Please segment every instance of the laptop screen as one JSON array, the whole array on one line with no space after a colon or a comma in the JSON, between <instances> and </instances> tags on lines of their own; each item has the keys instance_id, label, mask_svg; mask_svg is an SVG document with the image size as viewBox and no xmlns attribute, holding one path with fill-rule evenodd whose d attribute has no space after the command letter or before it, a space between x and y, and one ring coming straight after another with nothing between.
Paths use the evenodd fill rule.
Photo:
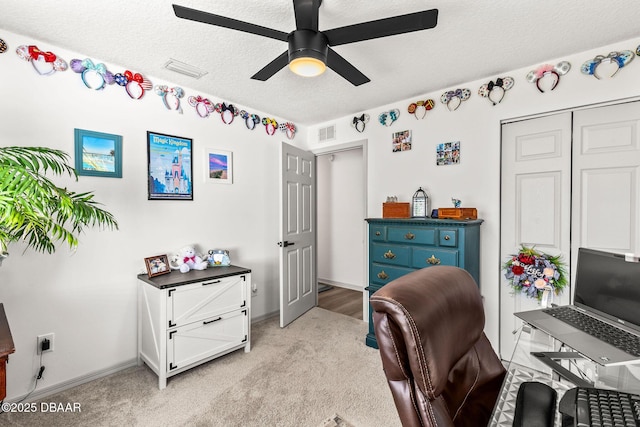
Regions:
<instances>
[{"instance_id":1,"label":"laptop screen","mask_svg":"<svg viewBox=\"0 0 640 427\"><path fill-rule=\"evenodd\" d=\"M627 262L624 255L584 248L579 248L575 285L574 304L579 307L593 310L611 320L620 322L640 331L640 262Z\"/></svg>"}]
</instances>

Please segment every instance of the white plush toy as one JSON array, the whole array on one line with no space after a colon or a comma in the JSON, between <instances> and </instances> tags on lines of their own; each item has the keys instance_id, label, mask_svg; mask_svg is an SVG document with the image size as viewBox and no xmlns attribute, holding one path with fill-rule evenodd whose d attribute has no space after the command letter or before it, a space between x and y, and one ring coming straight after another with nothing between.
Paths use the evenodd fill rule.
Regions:
<instances>
[{"instance_id":1,"label":"white plush toy","mask_svg":"<svg viewBox=\"0 0 640 427\"><path fill-rule=\"evenodd\" d=\"M177 261L177 265L179 266L179 270L183 273L185 273L193 269L196 270L203 270L207 268L208 263L201 258L196 252L195 248L192 246L186 246L181 249Z\"/></svg>"}]
</instances>

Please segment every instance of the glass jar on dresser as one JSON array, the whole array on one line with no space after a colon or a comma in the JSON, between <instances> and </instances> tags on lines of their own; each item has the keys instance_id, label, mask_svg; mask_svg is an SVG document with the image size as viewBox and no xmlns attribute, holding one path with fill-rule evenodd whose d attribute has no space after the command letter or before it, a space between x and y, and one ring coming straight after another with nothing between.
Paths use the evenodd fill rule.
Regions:
<instances>
[{"instance_id":1,"label":"glass jar on dresser","mask_svg":"<svg viewBox=\"0 0 640 427\"><path fill-rule=\"evenodd\" d=\"M369 281L367 289L370 296L386 284L399 277L416 270L435 265L447 265L456 266L467 270L479 286L480 226L484 220L458 220L422 218L388 219L368 218ZM367 346L378 348L373 326L371 305L369 305L369 330L365 341Z\"/></svg>"}]
</instances>

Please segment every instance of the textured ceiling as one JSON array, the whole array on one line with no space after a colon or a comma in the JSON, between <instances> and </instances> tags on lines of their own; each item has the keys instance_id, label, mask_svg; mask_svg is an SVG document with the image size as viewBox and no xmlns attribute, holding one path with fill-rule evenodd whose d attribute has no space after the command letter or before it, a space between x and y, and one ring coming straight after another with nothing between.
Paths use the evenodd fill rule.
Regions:
<instances>
[{"instance_id":1,"label":"textured ceiling","mask_svg":"<svg viewBox=\"0 0 640 427\"><path fill-rule=\"evenodd\" d=\"M115 64L155 78L217 97L214 102L226 101L308 125L327 121L381 105L442 89L452 88L461 83L483 78L493 78L500 73L640 36L640 4L635 0L325 0L320 7L319 24L322 30L434 8L439 9L439 24L433 29L339 46L333 48L372 81L356 88L331 70L316 78L298 77L285 68L264 83L249 78L288 48L284 42L177 18L172 9L173 3L287 32L295 29L292 0L111 0L107 1L67 0L45 2L38 0L0 0L0 29L31 37L43 43L41 49L48 50L46 43L80 53L97 61ZM162 68L171 57L209 72L198 80Z\"/></svg>"}]
</instances>

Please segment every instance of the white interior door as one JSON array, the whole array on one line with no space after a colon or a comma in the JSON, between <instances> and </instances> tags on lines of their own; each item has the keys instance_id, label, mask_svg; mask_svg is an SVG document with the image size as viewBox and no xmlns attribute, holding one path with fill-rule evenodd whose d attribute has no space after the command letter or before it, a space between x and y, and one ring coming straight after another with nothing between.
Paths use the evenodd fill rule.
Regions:
<instances>
[{"instance_id":1,"label":"white interior door","mask_svg":"<svg viewBox=\"0 0 640 427\"><path fill-rule=\"evenodd\" d=\"M533 246L540 251L553 255L562 254L565 260L569 260L570 246L571 166L571 112L506 124L502 126L501 226L501 262L507 261L509 255L517 253L520 245ZM537 300L513 294L501 270L500 281L500 352L502 359L510 359L517 336L512 333L520 327L521 322L513 316L514 312L538 308ZM554 298L554 303L569 304L570 292L566 290L561 296Z\"/></svg>"},{"instance_id":2,"label":"white interior door","mask_svg":"<svg viewBox=\"0 0 640 427\"><path fill-rule=\"evenodd\" d=\"M577 256L577 248L581 246L619 253L640 252L640 236L638 204L638 193L640 189L640 101L574 112L573 185L575 194L573 206L572 253L574 258ZM576 259L572 259L572 265L575 266Z\"/></svg>"},{"instance_id":3,"label":"white interior door","mask_svg":"<svg viewBox=\"0 0 640 427\"><path fill-rule=\"evenodd\" d=\"M316 240L316 216L315 212L316 196L315 156L311 153L294 147L283 142L281 148L281 240L279 244L282 248L280 255L280 326L284 327L313 307L317 305L316 256L315 250Z\"/></svg>"}]
</instances>

